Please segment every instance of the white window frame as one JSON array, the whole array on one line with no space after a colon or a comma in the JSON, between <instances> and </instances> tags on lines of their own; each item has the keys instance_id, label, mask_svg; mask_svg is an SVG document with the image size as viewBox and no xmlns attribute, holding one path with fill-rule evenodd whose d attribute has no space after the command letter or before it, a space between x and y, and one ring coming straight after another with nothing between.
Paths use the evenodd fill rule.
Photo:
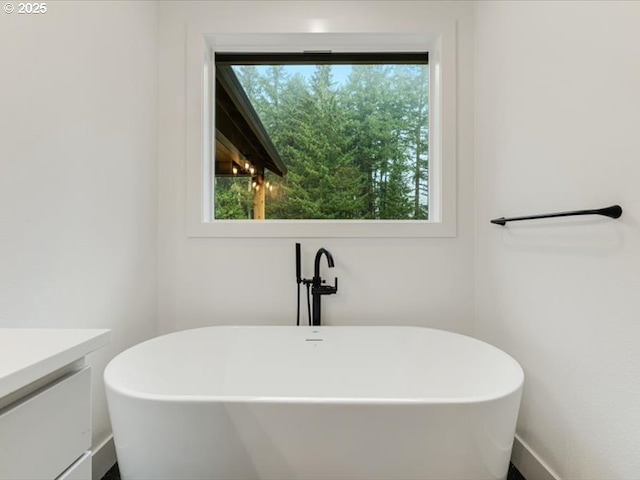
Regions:
<instances>
[{"instance_id":1,"label":"white window frame","mask_svg":"<svg viewBox=\"0 0 640 480\"><path fill-rule=\"evenodd\" d=\"M436 25L428 34L362 33L205 33L201 28L189 27L187 43L187 236L192 237L333 237L456 237L456 91L455 24ZM303 50L330 50L334 52L429 52L429 220L213 220L213 171L214 93L215 77L214 52L290 52Z\"/></svg>"}]
</instances>

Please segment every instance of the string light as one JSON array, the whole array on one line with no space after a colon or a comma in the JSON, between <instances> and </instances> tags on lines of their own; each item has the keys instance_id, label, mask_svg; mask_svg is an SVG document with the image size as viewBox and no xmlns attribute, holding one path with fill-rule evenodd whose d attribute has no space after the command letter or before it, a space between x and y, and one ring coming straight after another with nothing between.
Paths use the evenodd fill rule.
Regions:
<instances>
[{"instance_id":1,"label":"string light","mask_svg":"<svg viewBox=\"0 0 640 480\"><path fill-rule=\"evenodd\" d=\"M257 173L257 168L249 162L245 160L244 166L235 164L232 165L232 171L234 175L242 174L247 175L253 176Z\"/></svg>"},{"instance_id":2,"label":"string light","mask_svg":"<svg viewBox=\"0 0 640 480\"><path fill-rule=\"evenodd\" d=\"M256 175L257 169L247 161L244 164L244 169L241 165L233 164L232 169L233 175L250 175L251 177L247 185L247 190L249 191L255 190L255 192L259 192L261 187L264 187L264 191L270 194L274 192L274 185L269 181L265 179L263 175L260 174Z\"/></svg>"},{"instance_id":3,"label":"string light","mask_svg":"<svg viewBox=\"0 0 640 480\"><path fill-rule=\"evenodd\" d=\"M263 177L262 179L254 177L248 184L248 191L255 190L256 192L260 191L261 186L265 188L265 192L272 193L274 192L274 185L269 181L265 181Z\"/></svg>"}]
</instances>

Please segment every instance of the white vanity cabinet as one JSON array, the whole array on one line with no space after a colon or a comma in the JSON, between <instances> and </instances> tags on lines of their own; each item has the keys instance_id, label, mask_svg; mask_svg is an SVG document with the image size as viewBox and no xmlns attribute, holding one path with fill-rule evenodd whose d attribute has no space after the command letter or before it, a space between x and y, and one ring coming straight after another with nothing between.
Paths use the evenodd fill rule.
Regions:
<instances>
[{"instance_id":1,"label":"white vanity cabinet","mask_svg":"<svg viewBox=\"0 0 640 480\"><path fill-rule=\"evenodd\" d=\"M91 480L91 370L84 362L85 355L108 343L109 330L23 329L0 329L0 480Z\"/></svg>"}]
</instances>

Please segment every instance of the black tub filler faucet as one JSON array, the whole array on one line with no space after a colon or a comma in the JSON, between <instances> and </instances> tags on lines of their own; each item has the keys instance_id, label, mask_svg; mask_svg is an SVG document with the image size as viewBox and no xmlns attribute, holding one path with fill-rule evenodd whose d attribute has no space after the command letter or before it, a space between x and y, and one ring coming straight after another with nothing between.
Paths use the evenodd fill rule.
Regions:
<instances>
[{"instance_id":1,"label":"black tub filler faucet","mask_svg":"<svg viewBox=\"0 0 640 480\"><path fill-rule=\"evenodd\" d=\"M314 264L314 275L311 280L301 278L300 244L296 242L296 277L298 285L298 313L297 324L300 324L299 314L300 308L300 291L299 287L302 282L307 286L307 299L309 303L309 288L311 285L311 296L313 297L312 308L309 313L311 326L321 326L321 296L328 295L336 294L338 290L338 279L334 277L334 286L326 285L326 281L321 278L320 271L320 266L322 255L326 257L329 269L335 266L332 254L324 248L320 248L316 254Z\"/></svg>"}]
</instances>

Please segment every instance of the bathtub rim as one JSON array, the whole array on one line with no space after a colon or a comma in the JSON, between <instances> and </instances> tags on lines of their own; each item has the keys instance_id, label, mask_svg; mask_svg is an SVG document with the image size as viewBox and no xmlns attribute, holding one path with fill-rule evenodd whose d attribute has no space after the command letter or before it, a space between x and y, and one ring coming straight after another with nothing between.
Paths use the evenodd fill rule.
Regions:
<instances>
[{"instance_id":1,"label":"bathtub rim","mask_svg":"<svg viewBox=\"0 0 640 480\"><path fill-rule=\"evenodd\" d=\"M180 330L163 334L133 345L121 352L108 362L103 373L103 380L107 396L110 390L118 394L132 399L165 403L192 403L196 404L207 403L240 403L249 404L253 403L268 404L353 405L394 405L398 406L479 404L498 401L513 395L520 395L524 385L524 372L521 365L512 356L490 343L468 335L436 328L415 326L369 325L311 326L269 325L213 325ZM273 328L275 327L319 329L332 328L381 328L432 330L449 334L481 343L505 357L516 366L518 379L513 388L507 388L500 390L495 394L491 394L462 397L442 397L384 398L350 397L269 396L221 395L167 394L157 394L140 392L132 389L113 385L109 379L116 360L127 351L138 346L152 342L177 333L216 328L235 329L248 329Z\"/></svg>"}]
</instances>

